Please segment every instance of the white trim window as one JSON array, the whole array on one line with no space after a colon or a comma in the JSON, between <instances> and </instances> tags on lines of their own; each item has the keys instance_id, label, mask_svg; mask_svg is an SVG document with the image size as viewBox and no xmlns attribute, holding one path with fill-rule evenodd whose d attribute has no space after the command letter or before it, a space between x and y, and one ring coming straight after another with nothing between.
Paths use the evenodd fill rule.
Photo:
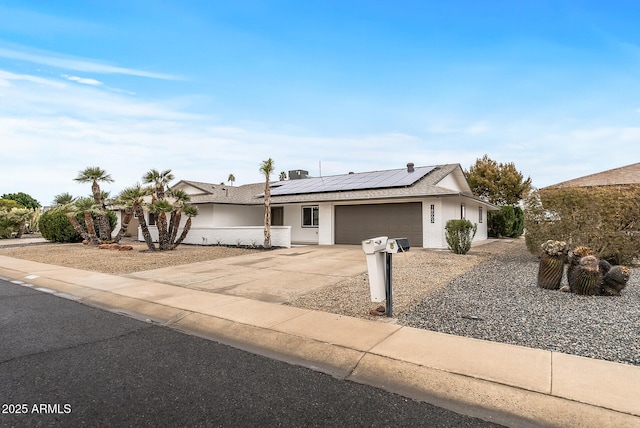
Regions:
<instances>
[{"instance_id":1,"label":"white trim window","mask_svg":"<svg viewBox=\"0 0 640 428\"><path fill-rule=\"evenodd\" d=\"M302 206L302 227L318 227L319 223L319 206Z\"/></svg>"},{"instance_id":2,"label":"white trim window","mask_svg":"<svg viewBox=\"0 0 640 428\"><path fill-rule=\"evenodd\" d=\"M483 223L483 208L481 205L479 208L478 215L479 223Z\"/></svg>"},{"instance_id":3,"label":"white trim window","mask_svg":"<svg viewBox=\"0 0 640 428\"><path fill-rule=\"evenodd\" d=\"M465 218L466 220L466 206L463 202L460 207L460 218L464 220Z\"/></svg>"}]
</instances>

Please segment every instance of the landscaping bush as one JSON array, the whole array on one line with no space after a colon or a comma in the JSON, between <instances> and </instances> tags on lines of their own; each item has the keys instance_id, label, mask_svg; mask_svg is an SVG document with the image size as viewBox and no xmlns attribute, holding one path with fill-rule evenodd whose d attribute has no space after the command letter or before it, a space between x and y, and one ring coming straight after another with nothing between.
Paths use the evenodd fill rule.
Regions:
<instances>
[{"instance_id":1,"label":"landscaping bush","mask_svg":"<svg viewBox=\"0 0 640 428\"><path fill-rule=\"evenodd\" d=\"M524 231L524 213L520 207L506 206L502 206L500 211L488 211L488 236L500 238L505 237L516 238L521 236Z\"/></svg>"},{"instance_id":2,"label":"landscaping bush","mask_svg":"<svg viewBox=\"0 0 640 428\"><path fill-rule=\"evenodd\" d=\"M65 213L59 210L48 210L41 215L38 224L40 232L45 239L53 242L68 243L81 242L82 238L75 230L67 218Z\"/></svg>"},{"instance_id":3,"label":"landscaping bush","mask_svg":"<svg viewBox=\"0 0 640 428\"><path fill-rule=\"evenodd\" d=\"M580 245L590 247L598 258L606 260L613 264L631 264L640 254L640 191L640 184L627 186L612 186L588 188L572 188L544 189L533 192L526 198L525 219L526 233L525 237L527 248L534 254L539 253L540 245L548 239L566 241L572 249Z\"/></svg>"},{"instance_id":4,"label":"landscaping bush","mask_svg":"<svg viewBox=\"0 0 640 428\"><path fill-rule=\"evenodd\" d=\"M449 249L456 254L465 254L470 250L472 241L477 231L477 224L473 224L468 220L448 220L445 226L446 239Z\"/></svg>"},{"instance_id":5,"label":"landscaping bush","mask_svg":"<svg viewBox=\"0 0 640 428\"><path fill-rule=\"evenodd\" d=\"M48 210L41 215L38 224L42 236L49 241L63 243L71 243L82 242L82 238L75 230L69 221L65 213L59 210ZM108 215L110 226L113 230L117 223L117 215L111 211L108 211ZM86 227L83 215L80 213L76 216L83 227L86 231Z\"/></svg>"}]
</instances>

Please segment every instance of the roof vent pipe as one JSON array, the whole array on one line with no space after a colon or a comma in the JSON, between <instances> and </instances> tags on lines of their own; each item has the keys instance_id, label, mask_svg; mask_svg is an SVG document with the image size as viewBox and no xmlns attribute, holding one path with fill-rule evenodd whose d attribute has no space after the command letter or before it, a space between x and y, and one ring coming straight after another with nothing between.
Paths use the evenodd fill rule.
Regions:
<instances>
[{"instance_id":1,"label":"roof vent pipe","mask_svg":"<svg viewBox=\"0 0 640 428\"><path fill-rule=\"evenodd\" d=\"M407 163L407 172L411 173L414 172L414 163Z\"/></svg>"}]
</instances>

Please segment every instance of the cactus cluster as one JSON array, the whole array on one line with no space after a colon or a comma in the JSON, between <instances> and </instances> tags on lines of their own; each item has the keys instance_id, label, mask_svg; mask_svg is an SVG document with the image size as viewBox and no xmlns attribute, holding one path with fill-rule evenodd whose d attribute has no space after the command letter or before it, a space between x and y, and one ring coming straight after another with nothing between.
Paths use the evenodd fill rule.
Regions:
<instances>
[{"instance_id":1,"label":"cactus cluster","mask_svg":"<svg viewBox=\"0 0 640 428\"><path fill-rule=\"evenodd\" d=\"M549 240L541 245L542 252L538 274L538 284L541 288L560 290L582 295L620 296L621 291L625 288L630 276L630 271L628 267L619 265L613 266L605 260L598 259L590 248L585 246L579 246L568 252L566 242ZM568 264L566 273L568 285L561 286L565 260Z\"/></svg>"}]
</instances>

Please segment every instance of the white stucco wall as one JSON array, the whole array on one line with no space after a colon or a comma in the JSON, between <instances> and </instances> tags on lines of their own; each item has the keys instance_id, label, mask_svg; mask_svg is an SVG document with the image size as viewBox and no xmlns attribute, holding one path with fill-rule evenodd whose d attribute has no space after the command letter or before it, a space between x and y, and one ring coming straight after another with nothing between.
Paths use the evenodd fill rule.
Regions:
<instances>
[{"instance_id":1,"label":"white stucco wall","mask_svg":"<svg viewBox=\"0 0 640 428\"><path fill-rule=\"evenodd\" d=\"M423 248L442 248L444 235L442 232L444 227L443 216L442 199L438 198L430 198L423 200ZM431 224L431 205L434 205L434 222Z\"/></svg>"},{"instance_id":2,"label":"white stucco wall","mask_svg":"<svg viewBox=\"0 0 640 428\"><path fill-rule=\"evenodd\" d=\"M249 206L224 204L216 204L213 208L212 218L206 225L225 226L262 226L264 223L264 205Z\"/></svg>"},{"instance_id":3,"label":"white stucco wall","mask_svg":"<svg viewBox=\"0 0 640 428\"><path fill-rule=\"evenodd\" d=\"M333 203L323 203L319 205L319 217L318 240L318 244L323 245L334 245L335 243L334 229L335 217L335 209Z\"/></svg>"},{"instance_id":4,"label":"white stucco wall","mask_svg":"<svg viewBox=\"0 0 640 428\"><path fill-rule=\"evenodd\" d=\"M290 204L284 206L284 224L290 226L291 226L291 239L293 244L319 244L319 227L302 227L302 206L318 206L321 204ZM322 217L319 217L319 224L322 225ZM319 216L322 210L319 209Z\"/></svg>"},{"instance_id":5,"label":"white stucco wall","mask_svg":"<svg viewBox=\"0 0 640 428\"><path fill-rule=\"evenodd\" d=\"M453 197L451 198L442 198L442 212L441 235L441 248L447 248L445 225L448 220L457 219L461 219L461 204L465 203L466 213L465 218L474 224L477 224L477 230L473 240L474 241L487 240L487 210L483 206L483 216L482 223L479 223L478 209L480 205L472 200L458 197Z\"/></svg>"},{"instance_id":6,"label":"white stucco wall","mask_svg":"<svg viewBox=\"0 0 640 428\"><path fill-rule=\"evenodd\" d=\"M261 246L264 242L264 227L260 226L241 226L239 227L192 227L189 231L183 243L195 245L227 245L250 246ZM287 226L271 226L271 244L275 247L283 247L287 248L291 247L291 228ZM157 242L158 238L158 231L154 225L149 228L153 241ZM144 239L139 227L138 236L138 240L143 241ZM178 237L183 232L181 227L178 232Z\"/></svg>"}]
</instances>

